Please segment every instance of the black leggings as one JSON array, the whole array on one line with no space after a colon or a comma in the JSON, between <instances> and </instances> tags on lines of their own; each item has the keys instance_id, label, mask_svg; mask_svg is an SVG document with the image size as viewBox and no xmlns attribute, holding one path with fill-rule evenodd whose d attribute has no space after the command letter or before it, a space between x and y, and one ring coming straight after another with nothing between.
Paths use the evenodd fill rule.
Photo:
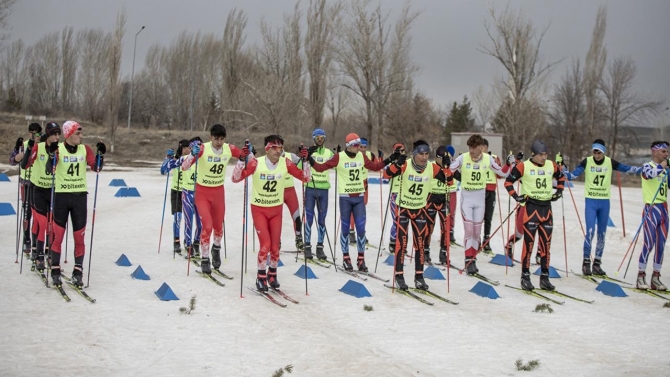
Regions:
<instances>
[{"instance_id":1,"label":"black leggings","mask_svg":"<svg viewBox=\"0 0 670 377\"><path fill-rule=\"evenodd\" d=\"M54 226L53 224L54 239L51 245L52 265L59 265L62 242L64 238L66 225L69 217L71 221L75 248L75 264L82 264L85 252L84 238L87 219L87 192L80 193L56 193L54 200Z\"/></svg>"}]
</instances>

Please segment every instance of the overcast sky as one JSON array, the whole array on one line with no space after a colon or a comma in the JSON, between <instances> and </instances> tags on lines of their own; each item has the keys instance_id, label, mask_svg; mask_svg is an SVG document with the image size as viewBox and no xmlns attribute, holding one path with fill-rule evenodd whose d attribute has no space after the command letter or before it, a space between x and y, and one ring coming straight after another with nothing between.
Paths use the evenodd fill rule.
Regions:
<instances>
[{"instance_id":1,"label":"overcast sky","mask_svg":"<svg viewBox=\"0 0 670 377\"><path fill-rule=\"evenodd\" d=\"M248 14L247 44L257 43L260 35L259 27L262 17L277 27L283 22L283 14L291 12L295 2L286 0L19 0L9 20L13 40L20 38L31 45L47 33L61 30L65 26L73 26L75 31L86 28L113 29L116 15L125 6L127 14L126 34L124 40L122 74L130 77L135 33L144 25L146 29L137 37L136 72L142 68L147 48L154 43L168 44L183 30L221 34L228 12L234 8L242 9ZM608 7L607 32L605 40L609 59L618 56L632 56L638 68L636 88L643 93L657 96L666 101L670 100L670 0L612 0L608 1L564 0L539 1L533 0L511 0L511 8L522 8L538 28L551 24L543 43L542 58L546 61L565 59L552 75L554 80L562 75L573 57L583 59L588 49L598 6L605 3ZM413 59L421 69L417 81L419 89L434 100L437 105L458 101L465 95L471 96L481 85L489 86L495 77L503 73L494 59L481 53L477 49L487 38L483 24L487 17L487 2L482 0L417 0L412 2L413 9L421 12L412 29L412 49ZM383 8L397 14L404 2L400 0L381 0ZM505 7L507 1L493 2L499 8ZM310 1L303 0L303 10Z\"/></svg>"}]
</instances>

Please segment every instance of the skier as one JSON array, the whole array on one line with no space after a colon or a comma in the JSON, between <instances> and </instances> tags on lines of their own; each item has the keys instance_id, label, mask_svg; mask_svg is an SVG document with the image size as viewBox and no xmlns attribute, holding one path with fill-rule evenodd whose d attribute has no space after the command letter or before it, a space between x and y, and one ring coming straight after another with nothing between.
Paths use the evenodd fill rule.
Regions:
<instances>
[{"instance_id":1,"label":"skier","mask_svg":"<svg viewBox=\"0 0 670 377\"><path fill-rule=\"evenodd\" d=\"M471 275L477 273L476 258L480 245L481 228L484 217L484 212L486 180L486 174L491 168L498 176L507 177L507 175L491 156L482 152L484 141L480 135L474 134L466 141L470 152L459 155L450 165L450 170L454 173L459 170L461 178L461 212L464 223L464 232L465 264L467 268L467 273Z\"/></svg>"},{"instance_id":2,"label":"skier","mask_svg":"<svg viewBox=\"0 0 670 377\"><path fill-rule=\"evenodd\" d=\"M426 212L427 228L426 238L424 242L424 257L426 264L431 264L430 251L430 241L435 227L436 215L440 225L440 239L439 264L447 265L447 254L446 243L450 233L449 230L453 229L454 214L456 202L456 183L452 176L445 185L440 179L434 179L430 180L430 188L425 209ZM436 151L435 160L429 163L436 165L439 169L443 169L448 152L446 146L439 146ZM450 222L447 229L445 224L447 216L449 216Z\"/></svg>"},{"instance_id":3,"label":"skier","mask_svg":"<svg viewBox=\"0 0 670 377\"><path fill-rule=\"evenodd\" d=\"M642 193L645 206L645 216L643 220L644 244L639 260L639 270L636 285L637 289L650 289L664 291L668 288L660 280L660 273L662 265L665 244L667 239L668 227L668 207L667 203L668 193L668 151L669 143L665 141L654 141L651 145L652 160L642 166ZM650 286L646 282L646 271L649 255L655 246L655 252L653 262L653 271Z\"/></svg>"},{"instance_id":4,"label":"skier","mask_svg":"<svg viewBox=\"0 0 670 377\"><path fill-rule=\"evenodd\" d=\"M523 220L525 211L524 210L525 203L519 203L515 216L515 227L514 234L509 236L508 240L505 246L505 252L510 259L513 259L514 244L519 240L523 239ZM512 163L512 167L523 163L524 156L523 152L519 152L515 157L515 159ZM539 255L536 252L536 264L540 264ZM523 186L521 186L518 195L523 196ZM519 180L520 184L523 181ZM507 163L510 164L509 160Z\"/></svg>"},{"instance_id":5,"label":"skier","mask_svg":"<svg viewBox=\"0 0 670 377\"><path fill-rule=\"evenodd\" d=\"M365 188L364 197L364 203L367 207L368 199L368 192L369 188L368 183L368 177L369 173L368 169L363 168L361 171L361 178L363 182ZM359 151L365 155L366 155L369 160L375 161L375 155L371 152L367 150L368 146L368 140L365 138L361 138L361 143L359 146ZM353 213L352 214L350 221L349 243L352 245L356 245L356 235L355 231ZM366 238L365 243L368 247L369 243Z\"/></svg>"},{"instance_id":6,"label":"skier","mask_svg":"<svg viewBox=\"0 0 670 377\"><path fill-rule=\"evenodd\" d=\"M317 236L316 255L319 260L327 260L323 245L326 228L325 220L328 209L328 199L330 184L328 172L317 173L310 165L311 176L311 180L306 183L305 202L306 221L305 234L305 257L310 259L313 258L311 244L311 228L313 223L315 212L315 205L318 200L316 208L319 211L317 219ZM333 157L333 152L329 149L324 147L326 136L325 130L320 129L315 129L312 134L314 145L309 148L309 152L314 160L318 163L323 163Z\"/></svg>"},{"instance_id":7,"label":"skier","mask_svg":"<svg viewBox=\"0 0 670 377\"><path fill-rule=\"evenodd\" d=\"M58 142L61 132L60 126L57 123L51 122L46 125L45 130L46 141L35 144L33 139L28 140L27 147L21 163L21 169L31 169L30 179L32 186L32 193L33 223L32 232L36 237L36 248L34 248L31 258L34 261L35 267L39 272L43 272L45 267L45 247L48 228L47 224L50 208L53 185L53 176L51 171L47 172L46 167L47 160L49 156L47 151L50 145ZM53 239L53 235L49 234L49 240Z\"/></svg>"},{"instance_id":8,"label":"skier","mask_svg":"<svg viewBox=\"0 0 670 377\"><path fill-rule=\"evenodd\" d=\"M171 210L173 218L174 253L181 254L180 228L182 219L182 198L183 174L180 168L172 176L170 196ZM180 159L179 152L176 157L174 149L168 149L165 160L163 162L160 171L162 175L166 175L169 171L181 166L176 162ZM177 150L181 150L190 143L188 140L184 139L179 142Z\"/></svg>"},{"instance_id":9,"label":"skier","mask_svg":"<svg viewBox=\"0 0 670 377\"><path fill-rule=\"evenodd\" d=\"M297 251L304 251L304 243L302 233L302 225L301 212L293 178L290 174L286 174L283 181L284 193L284 202L288 209L292 219L295 238L295 243ZM292 153L284 151L282 156L290 159L294 165L298 165L301 160L298 156Z\"/></svg>"},{"instance_id":10,"label":"skier","mask_svg":"<svg viewBox=\"0 0 670 377\"><path fill-rule=\"evenodd\" d=\"M493 170L490 167L486 172L486 183L485 202L484 225L484 241L486 242L482 252L492 254L492 251L489 240L490 236L492 220L496 201L497 176ZM493 157L493 159L497 165L502 166L501 162L498 156L489 152L489 143L487 139L483 139L484 143L482 147L482 152L487 153Z\"/></svg>"},{"instance_id":11,"label":"skier","mask_svg":"<svg viewBox=\"0 0 670 377\"><path fill-rule=\"evenodd\" d=\"M184 160L191 153L190 143L195 142L203 142L199 137L195 137L189 140L181 140L174 159L169 160L167 167L168 170L178 168L178 172L174 176L181 175L181 204L184 220L184 248L191 253L191 257L199 258L200 254L199 249L199 242L202 226L197 210L194 204L195 174L195 165L193 165L186 171L181 171L181 166ZM181 255L181 248L177 241L175 245L175 252ZM193 217L196 223L195 228L195 235L193 235Z\"/></svg>"},{"instance_id":12,"label":"skier","mask_svg":"<svg viewBox=\"0 0 670 377\"><path fill-rule=\"evenodd\" d=\"M399 187L399 179L391 179L386 173L384 168L383 173L383 178L390 179L391 188L391 192L389 200L390 202L391 224L389 239L389 247L388 249L391 254L395 253L397 234L397 227L396 223L398 210L396 203ZM391 156L388 157L396 159L398 156L405 153L405 149L404 145L400 143L395 143L392 148L393 151Z\"/></svg>"},{"instance_id":13,"label":"skier","mask_svg":"<svg viewBox=\"0 0 670 377\"><path fill-rule=\"evenodd\" d=\"M410 225L412 228L413 247L417 252L415 260L415 271L414 282L417 289L427 290L429 287L426 283L423 276L423 266L425 262L424 245L428 229L427 222L426 202L430 189L432 180L439 180L445 183L451 174L447 168L443 168L436 164L428 164L429 153L430 149L428 143L423 140L417 140L413 145L412 159L406 162L407 155L400 155L396 161L385 169L387 174L392 177L397 177L400 182L399 192L396 203L399 209L398 226L398 239L400 243L396 245L395 262L395 283L398 289L409 290L405 282L403 265L408 243L407 239ZM440 155L445 161L445 166L450 162L448 157Z\"/></svg>"},{"instance_id":14,"label":"skier","mask_svg":"<svg viewBox=\"0 0 670 377\"><path fill-rule=\"evenodd\" d=\"M282 227L282 205L284 201L284 176L288 174L307 183L309 179L309 169L300 170L289 158L282 156L284 140L278 135L269 135L264 139L266 155L257 159L252 156L245 165L243 157L239 160L233 171L232 182L237 183L242 181L247 177L252 176L251 214L255 225L260 247L257 262L258 269L256 283L256 288L262 292L268 292L268 286L277 290L280 286L277 276L277 270L279 259L279 245ZM308 152L306 148L300 150L302 159L307 158ZM269 267L266 272L268 262L268 253L270 258Z\"/></svg>"},{"instance_id":15,"label":"skier","mask_svg":"<svg viewBox=\"0 0 670 377\"><path fill-rule=\"evenodd\" d=\"M538 250L541 260L540 290L552 290L556 288L549 282L550 247L553 224L553 215L550 203L561 198L565 179L558 164L547 160L548 152L546 144L536 139L531 146L532 158L513 167L505 182L505 188L517 203L525 203L523 215L524 237L522 253L522 264L521 289L532 291L534 287L530 280L530 261L536 233L539 233ZM521 184L524 195L519 195L514 189L514 184L518 179L523 179ZM553 194L552 179L556 179L557 183L556 190Z\"/></svg>"},{"instance_id":16,"label":"skier","mask_svg":"<svg viewBox=\"0 0 670 377\"><path fill-rule=\"evenodd\" d=\"M200 238L201 264L201 272L211 275L211 266L218 270L221 264L220 252L223 233L223 224L225 213L225 192L224 185L226 174L226 167L231 158L245 159L251 153L247 146L241 149L225 142L227 133L224 125L216 124L210 128L210 142L202 144L196 140L190 143L191 154L182 161L181 171L188 171L197 161L195 190L194 195L195 203L202 226L202 230ZM210 265L210 242L212 242L211 253L212 259ZM213 230L213 243L211 240Z\"/></svg>"},{"instance_id":17,"label":"skier","mask_svg":"<svg viewBox=\"0 0 670 377\"><path fill-rule=\"evenodd\" d=\"M71 221L74 241L75 264L72 275L72 283L78 287L83 287L83 264L85 252L85 244L84 240L87 217L87 190L86 165L95 171L101 171L103 164L103 156L106 151L106 145L101 141L96 144L96 154L88 145L82 145L83 131L82 127L75 121L66 121L62 127L62 132L65 142L59 144L55 142L50 144L49 155L46 165L46 172L54 172L55 178L53 213L53 241L50 246L50 257L52 281L54 286L62 285L60 265L61 246L65 235L65 228L69 216Z\"/></svg>"},{"instance_id":18,"label":"skier","mask_svg":"<svg viewBox=\"0 0 670 377\"><path fill-rule=\"evenodd\" d=\"M586 234L583 245L583 257L582 274L587 275L607 275L601 267L601 260L604 252L605 238L610 211L611 179L614 171L632 174L639 174L642 168L628 166L606 156L605 142L601 139L596 139L591 146L593 155L582 160L571 174L563 164L563 172L568 180L574 180L584 172L585 178L584 192L585 200L585 212ZM597 225L597 240L595 257L591 269L591 245ZM562 166L563 160L559 153L556 158L556 162Z\"/></svg>"},{"instance_id":19,"label":"skier","mask_svg":"<svg viewBox=\"0 0 670 377\"><path fill-rule=\"evenodd\" d=\"M365 247L365 240L366 209L364 202L364 194L365 188L361 176L363 167L377 172L391 161L382 161L375 162L359 151L361 140L356 133L351 133L346 136L346 149L338 153L323 163L317 163L313 156L309 156L309 161L316 172L323 172L334 167L337 172L341 227L340 243L343 256L343 267L348 271L353 271L349 250L348 238L350 217L353 212L356 229L358 254L357 263L358 270L365 272L369 271L364 259Z\"/></svg>"},{"instance_id":20,"label":"skier","mask_svg":"<svg viewBox=\"0 0 670 377\"><path fill-rule=\"evenodd\" d=\"M27 176L33 172L20 169L19 176L19 192L24 211L23 228L23 245L22 249L24 253L28 254L36 247L37 235L31 236L31 230L30 226L32 217L32 212L31 205L32 201L31 196L32 192L31 177ZM21 137L18 138L14 148L10 154L9 163L11 166L15 166L21 162L24 156L29 140L33 140L33 144L40 139L42 128L39 123L31 123L28 129L30 136L28 140L25 140Z\"/></svg>"}]
</instances>

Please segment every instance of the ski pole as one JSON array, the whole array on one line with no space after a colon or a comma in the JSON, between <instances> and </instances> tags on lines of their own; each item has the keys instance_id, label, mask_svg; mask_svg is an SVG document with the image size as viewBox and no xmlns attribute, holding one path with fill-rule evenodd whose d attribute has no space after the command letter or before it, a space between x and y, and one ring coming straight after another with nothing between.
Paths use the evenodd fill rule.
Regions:
<instances>
[{"instance_id":1,"label":"ski pole","mask_svg":"<svg viewBox=\"0 0 670 377\"><path fill-rule=\"evenodd\" d=\"M27 169L26 180L28 184L24 184L24 192L23 215L23 222L22 226L23 234L23 243L25 246L25 239L26 229L30 235L28 216L29 206L29 196L30 198L29 188L28 183L29 185L31 172L31 167ZM20 265L20 274L22 274L22 270L23 260L25 255L25 251L23 251L21 260Z\"/></svg>"},{"instance_id":2,"label":"ski pole","mask_svg":"<svg viewBox=\"0 0 670 377\"><path fill-rule=\"evenodd\" d=\"M331 256L333 260L333 265L335 269L336 272L338 272L335 256L334 247L331 247L331 243L330 241L329 234L325 225L325 216L324 218L324 230L327 242L330 250ZM317 195L317 197L315 201L319 215L320 218L322 212L321 208L320 203ZM311 180L315 190L316 190L316 187L315 182L313 176L310 175ZM318 218L317 220L317 228L318 226ZM327 198L327 193L326 196Z\"/></svg>"},{"instance_id":3,"label":"ski pole","mask_svg":"<svg viewBox=\"0 0 670 377\"><path fill-rule=\"evenodd\" d=\"M388 216L389 209L392 193L393 184L395 177L392 177L389 183L389 195L387 200L386 209L383 216L382 229L381 235L380 239L377 253L377 257L375 265L375 274L377 271L377 269L383 241L386 221ZM382 182L380 179L380 191L381 189Z\"/></svg>"},{"instance_id":4,"label":"ski pole","mask_svg":"<svg viewBox=\"0 0 670 377\"><path fill-rule=\"evenodd\" d=\"M576 205L573 194L571 190L570 183L571 182L567 181L566 184L572 200L580 226L584 237L586 237L585 232L583 225L581 221L581 216L580 218L579 212Z\"/></svg>"},{"instance_id":5,"label":"ski pole","mask_svg":"<svg viewBox=\"0 0 670 377\"><path fill-rule=\"evenodd\" d=\"M493 238L493 235L495 235L509 219L514 212L510 212L503 221L500 226L498 226L494 232L491 235L489 239L482 243L477 251L476 255L478 255L484 247L488 244L489 240ZM462 274L467 268L474 260L474 258L464 266L463 269L459 269L459 274ZM514 209L515 210L519 207L519 203L518 202Z\"/></svg>"},{"instance_id":6,"label":"ski pole","mask_svg":"<svg viewBox=\"0 0 670 377\"><path fill-rule=\"evenodd\" d=\"M406 247L401 244L399 249L397 242L396 244L396 249L394 255L394 261L392 283L392 294L395 290L396 274L396 269L399 257L401 260ZM402 175L402 169L401 167L399 178L399 190L397 195L398 201L396 208L396 229L400 231L400 205L402 201L402 182L403 184ZM396 242L401 241L403 240L398 240Z\"/></svg>"},{"instance_id":7,"label":"ski pole","mask_svg":"<svg viewBox=\"0 0 670 377\"><path fill-rule=\"evenodd\" d=\"M53 152L52 163L52 169L51 176L52 174L52 179L49 216L47 227L47 233L45 245L45 254L51 252L51 243L53 242L53 238L55 238L53 234L54 210L55 192L56 187L55 184L56 162L56 152ZM47 279L51 271L47 270Z\"/></svg>"},{"instance_id":8,"label":"ski pole","mask_svg":"<svg viewBox=\"0 0 670 377\"><path fill-rule=\"evenodd\" d=\"M161 245L163 228L164 222L164 217L166 206L166 202L169 183L170 173L170 171L168 170L166 178L165 190L163 208L162 212L161 221L159 240L158 249L158 253L160 253L160 249ZM174 254L173 257L174 259Z\"/></svg>"},{"instance_id":9,"label":"ski pole","mask_svg":"<svg viewBox=\"0 0 670 377\"><path fill-rule=\"evenodd\" d=\"M244 266L244 273L247 274L248 260L248 229L249 217L248 213L249 209L247 205L245 205L245 213L246 219L244 225L245 242L244 249L245 260L244 261L245 265ZM249 202L249 187L245 179L245 199L248 204ZM247 139L245 143L249 150L252 150L252 146ZM248 156L247 156L244 163L248 160Z\"/></svg>"},{"instance_id":10,"label":"ski pole","mask_svg":"<svg viewBox=\"0 0 670 377\"><path fill-rule=\"evenodd\" d=\"M333 248L336 249L339 231L338 233L338 226L339 224L337 215L337 211L339 203L338 198L338 173L336 168L335 170L335 180L334 201L334 208L335 206L334 215L334 227L335 231L334 235L335 235L333 244Z\"/></svg>"},{"instance_id":11,"label":"ski pole","mask_svg":"<svg viewBox=\"0 0 670 377\"><path fill-rule=\"evenodd\" d=\"M16 258L15 263L18 263L18 258L20 238L20 220L24 214L21 213L22 209L22 204L20 207L20 199L22 187L21 186L21 169L19 165L19 173L17 176L17 199L16 210L17 208L16 215L17 213L16 222Z\"/></svg>"},{"instance_id":12,"label":"ski pole","mask_svg":"<svg viewBox=\"0 0 670 377\"><path fill-rule=\"evenodd\" d=\"M664 170L663 174L665 174L652 200L651 199L651 204L646 204L642 220L634 236L633 240L629 246L616 272L615 271L615 276L617 275L621 268L627 256L630 251L633 244L637 239L646 219L646 218L652 207L658 194L663 186L666 182L668 177L667 170ZM629 265L632 258L632 253L629 261ZM627 268L624 274L624 279L627 272Z\"/></svg>"},{"instance_id":13,"label":"ski pole","mask_svg":"<svg viewBox=\"0 0 670 377\"><path fill-rule=\"evenodd\" d=\"M302 220L302 234L305 235L307 234L306 229L306 208L305 204L306 200L306 196L305 185L301 183L302 193L302 216L301 214ZM305 293L308 297L308 283L307 268L306 263L307 265L307 259L304 247L303 248L303 253L304 259L303 263L305 275ZM302 162L303 172L303 178L305 174L305 169L307 169L307 163L303 158ZM302 151L304 147L303 143L300 143L300 151Z\"/></svg>"},{"instance_id":14,"label":"ski pole","mask_svg":"<svg viewBox=\"0 0 670 377\"><path fill-rule=\"evenodd\" d=\"M99 174L102 156L99 150L96 154L96 180L94 192L94 203L92 216L91 233L89 251L89 259L87 277L87 283L86 288L90 287L90 278L92 257L93 245L93 241L95 221L97 202L97 195L99 178Z\"/></svg>"},{"instance_id":15,"label":"ski pole","mask_svg":"<svg viewBox=\"0 0 670 377\"><path fill-rule=\"evenodd\" d=\"M623 206L623 202L621 186L621 173L617 171L618 184L618 188L620 200L620 207L621 211L622 223L623 237L626 238L625 222Z\"/></svg>"},{"instance_id":16,"label":"ski pole","mask_svg":"<svg viewBox=\"0 0 670 377\"><path fill-rule=\"evenodd\" d=\"M64 261L65 265L67 263L68 245L68 238L69 222L70 221L66 222L65 231L65 239L66 243L65 248L65 257Z\"/></svg>"},{"instance_id":17,"label":"ski pole","mask_svg":"<svg viewBox=\"0 0 670 377\"><path fill-rule=\"evenodd\" d=\"M507 223L507 234L508 238L504 238L503 245L503 249L506 256L506 264L506 272L505 270L506 276L508 273L508 265L510 262L510 258L507 252L506 248L509 237L511 237L510 228L511 221ZM511 207L511 196L508 195L508 214L510 213ZM513 150L510 150L508 156L513 154ZM514 166L510 166L510 171L513 167ZM516 227L515 229L515 234L516 232ZM512 253L512 258L513 256L513 251ZM502 223L502 218L501 221Z\"/></svg>"},{"instance_id":18,"label":"ski pole","mask_svg":"<svg viewBox=\"0 0 670 377\"><path fill-rule=\"evenodd\" d=\"M246 212L248 197L247 198L248 182L248 177L245 177L244 183L243 216L243 224L242 249L241 267L240 282L240 298L244 298L243 293L244 271L244 266L245 248L247 241L246 237L246 233L247 211ZM244 165L244 169L246 170L248 160L248 156L245 156ZM245 147L249 147L249 141L247 138L245 141Z\"/></svg>"},{"instance_id":19,"label":"ski pole","mask_svg":"<svg viewBox=\"0 0 670 377\"><path fill-rule=\"evenodd\" d=\"M198 157L199 152L194 155L195 163L195 171L193 176L194 186L193 202L194 212L194 217L196 212L196 204L197 184L198 162L199 158ZM193 244L194 242L193 238L190 247L189 245L188 255L187 272L187 276L190 276L190 265L191 259L193 252ZM197 226L197 218L196 222L195 226ZM198 143L197 140L193 142ZM195 144L199 146L201 144ZM191 153L193 150L191 147Z\"/></svg>"},{"instance_id":20,"label":"ski pole","mask_svg":"<svg viewBox=\"0 0 670 377\"><path fill-rule=\"evenodd\" d=\"M564 199L561 195L562 216L563 229L564 237L564 244L565 262L566 266L565 269L566 273L566 277L569 277L568 270L569 272L568 263L567 245L566 228L566 223L564 209Z\"/></svg>"},{"instance_id":21,"label":"ski pole","mask_svg":"<svg viewBox=\"0 0 670 377\"><path fill-rule=\"evenodd\" d=\"M224 219L223 226L223 238L224 248L224 259L227 259L227 248L226 243L227 245L226 238L226 230L225 221Z\"/></svg>"}]
</instances>

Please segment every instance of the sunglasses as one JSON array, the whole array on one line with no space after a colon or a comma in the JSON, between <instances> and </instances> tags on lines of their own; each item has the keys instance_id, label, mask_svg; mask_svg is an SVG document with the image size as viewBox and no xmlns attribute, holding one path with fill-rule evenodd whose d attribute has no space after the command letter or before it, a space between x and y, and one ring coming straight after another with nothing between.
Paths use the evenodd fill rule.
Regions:
<instances>
[{"instance_id":1,"label":"sunglasses","mask_svg":"<svg viewBox=\"0 0 670 377\"><path fill-rule=\"evenodd\" d=\"M268 148L271 149L275 151L280 152L283 150L283 146L281 145L275 145Z\"/></svg>"},{"instance_id":2,"label":"sunglasses","mask_svg":"<svg viewBox=\"0 0 670 377\"><path fill-rule=\"evenodd\" d=\"M321 141L325 140L325 136L317 136L313 139L317 141Z\"/></svg>"},{"instance_id":3,"label":"sunglasses","mask_svg":"<svg viewBox=\"0 0 670 377\"><path fill-rule=\"evenodd\" d=\"M604 152L597 150L593 150L593 152L592 150L593 154L601 154Z\"/></svg>"}]
</instances>

